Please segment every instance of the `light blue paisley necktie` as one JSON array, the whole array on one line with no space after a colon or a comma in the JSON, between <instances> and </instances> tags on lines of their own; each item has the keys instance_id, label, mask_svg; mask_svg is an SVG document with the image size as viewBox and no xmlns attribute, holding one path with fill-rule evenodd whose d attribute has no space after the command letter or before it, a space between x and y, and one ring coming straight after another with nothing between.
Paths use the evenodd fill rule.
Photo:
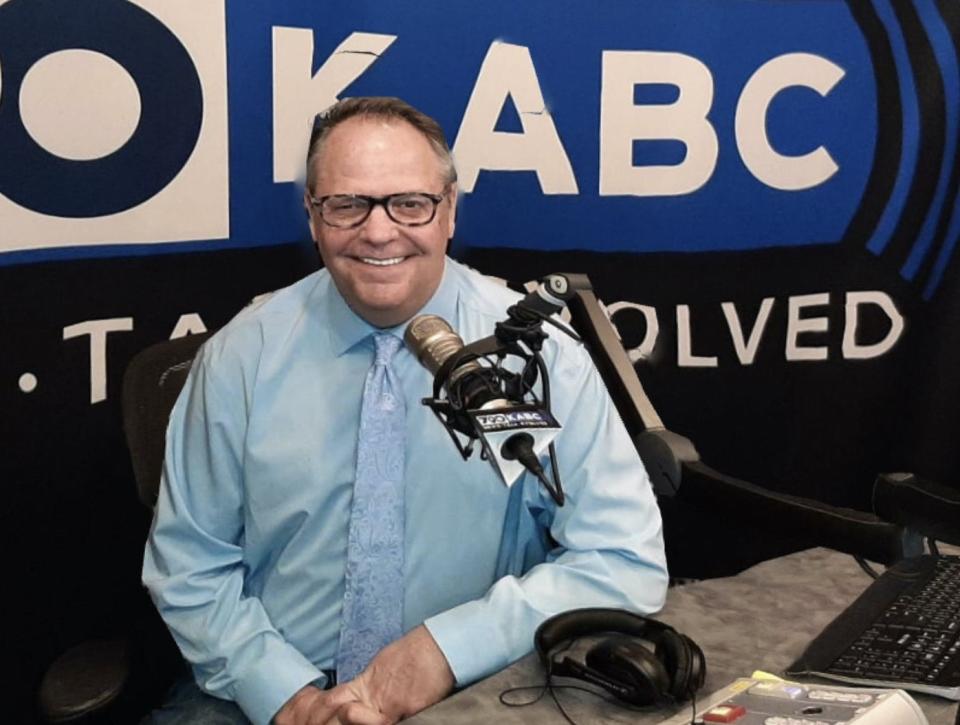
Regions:
<instances>
[{"instance_id":1,"label":"light blue paisley necktie","mask_svg":"<svg viewBox=\"0 0 960 725\"><path fill-rule=\"evenodd\" d=\"M362 402L358 440L356 473L349 527L345 584L337 665L337 682L346 682L360 673L379 650L402 635L402 607L404 595L403 567L404 559L404 494L403 485L405 430L405 407L399 382L389 364L402 343L400 339L387 333L378 333L373 336L376 346L375 361L366 378Z\"/></svg>"}]
</instances>

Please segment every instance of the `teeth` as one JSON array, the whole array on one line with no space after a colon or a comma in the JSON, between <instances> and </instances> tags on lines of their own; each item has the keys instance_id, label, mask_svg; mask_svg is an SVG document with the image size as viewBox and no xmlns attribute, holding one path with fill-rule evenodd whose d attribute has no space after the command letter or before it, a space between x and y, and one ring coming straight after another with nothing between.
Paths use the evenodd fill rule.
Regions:
<instances>
[{"instance_id":1,"label":"teeth","mask_svg":"<svg viewBox=\"0 0 960 725\"><path fill-rule=\"evenodd\" d=\"M361 257L360 260L365 263L376 266L390 266L398 264L404 260L404 257L398 257L386 259L371 258Z\"/></svg>"}]
</instances>

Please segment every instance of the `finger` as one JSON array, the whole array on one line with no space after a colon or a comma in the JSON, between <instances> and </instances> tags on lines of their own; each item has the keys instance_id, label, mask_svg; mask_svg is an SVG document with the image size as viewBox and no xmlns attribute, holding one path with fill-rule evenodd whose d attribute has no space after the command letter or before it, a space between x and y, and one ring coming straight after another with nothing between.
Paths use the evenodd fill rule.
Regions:
<instances>
[{"instance_id":1,"label":"finger","mask_svg":"<svg viewBox=\"0 0 960 725\"><path fill-rule=\"evenodd\" d=\"M344 705L362 699L359 694L348 682L325 691L325 701L332 709L331 715Z\"/></svg>"},{"instance_id":2,"label":"finger","mask_svg":"<svg viewBox=\"0 0 960 725\"><path fill-rule=\"evenodd\" d=\"M384 714L361 702L355 701L342 706L337 712L337 721L342 725L392 725L393 721Z\"/></svg>"},{"instance_id":3,"label":"finger","mask_svg":"<svg viewBox=\"0 0 960 725\"><path fill-rule=\"evenodd\" d=\"M338 691L334 688L328 691L323 692L321 697L314 701L306 719L303 725L327 725L327 723L337 723L337 713L341 707L355 699L350 691L342 690Z\"/></svg>"}]
</instances>

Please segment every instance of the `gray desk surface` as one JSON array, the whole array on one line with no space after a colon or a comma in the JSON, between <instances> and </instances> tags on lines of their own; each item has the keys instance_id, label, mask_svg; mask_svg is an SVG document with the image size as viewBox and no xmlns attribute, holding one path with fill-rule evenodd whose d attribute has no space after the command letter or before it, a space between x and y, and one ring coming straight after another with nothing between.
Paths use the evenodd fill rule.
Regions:
<instances>
[{"instance_id":1,"label":"gray desk surface","mask_svg":"<svg viewBox=\"0 0 960 725\"><path fill-rule=\"evenodd\" d=\"M758 669L779 674L800 654L809 642L838 614L861 593L871 581L850 556L824 549L813 549L759 564L736 576L693 583L670 589L665 608L656 616L694 639L705 652L709 672L701 698ZM543 669L533 654L504 670L456 694L407 721L415 725L463 725L477 723L566 723L548 695L535 705L511 709L499 703L499 693L510 687L543 684ZM556 693L567 712L579 725L615 723L658 723L679 710L664 710L645 712L623 709L601 699L575 690L560 690ZM916 695L931 725L953 725L957 703L922 695ZM533 698L538 690L529 690L514 697ZM690 711L689 703L681 708Z\"/></svg>"}]
</instances>

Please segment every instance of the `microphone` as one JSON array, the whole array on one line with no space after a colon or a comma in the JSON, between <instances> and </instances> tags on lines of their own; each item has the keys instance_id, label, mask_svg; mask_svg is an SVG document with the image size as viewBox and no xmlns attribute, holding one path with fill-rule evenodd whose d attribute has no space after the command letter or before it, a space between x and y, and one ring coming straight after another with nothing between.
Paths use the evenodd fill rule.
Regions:
<instances>
[{"instance_id":1,"label":"microphone","mask_svg":"<svg viewBox=\"0 0 960 725\"><path fill-rule=\"evenodd\" d=\"M410 322L404 334L405 343L423 365L434 375L434 398L442 388L448 400L425 399L448 431L465 459L470 456L470 449L464 449L454 435L454 430L466 435L471 441L480 440L485 455L506 485L511 486L525 470L531 472L553 492L538 456L549 447L561 427L550 413L535 403L526 403L521 395L507 392L504 382L504 371L480 363L446 321L436 315L419 315ZM484 347L492 338L470 345Z\"/></svg>"},{"instance_id":2,"label":"microphone","mask_svg":"<svg viewBox=\"0 0 960 725\"><path fill-rule=\"evenodd\" d=\"M435 315L420 315L412 319L405 330L404 339L407 346L430 373L436 376L448 361L452 366L442 379L442 386L449 396L454 395L457 407L467 410L510 405L497 384L493 371L480 365L476 360L466 360L458 365L455 356L464 349L464 342L444 319ZM470 429L460 431L470 436Z\"/></svg>"}]
</instances>

